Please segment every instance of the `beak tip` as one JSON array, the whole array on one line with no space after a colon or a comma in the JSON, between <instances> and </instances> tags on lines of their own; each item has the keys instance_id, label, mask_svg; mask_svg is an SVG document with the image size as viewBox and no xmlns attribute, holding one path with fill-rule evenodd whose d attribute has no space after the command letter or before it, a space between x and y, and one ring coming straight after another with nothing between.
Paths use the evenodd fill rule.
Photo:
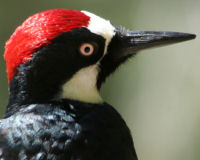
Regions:
<instances>
[{"instance_id":1,"label":"beak tip","mask_svg":"<svg viewBox=\"0 0 200 160\"><path fill-rule=\"evenodd\" d=\"M183 38L183 40L189 40L197 38L196 37L196 35L195 34L187 33L181 33L180 36L180 38Z\"/></svg>"},{"instance_id":2,"label":"beak tip","mask_svg":"<svg viewBox=\"0 0 200 160\"><path fill-rule=\"evenodd\" d=\"M196 34L190 34L190 38L193 39L197 38L196 37Z\"/></svg>"}]
</instances>

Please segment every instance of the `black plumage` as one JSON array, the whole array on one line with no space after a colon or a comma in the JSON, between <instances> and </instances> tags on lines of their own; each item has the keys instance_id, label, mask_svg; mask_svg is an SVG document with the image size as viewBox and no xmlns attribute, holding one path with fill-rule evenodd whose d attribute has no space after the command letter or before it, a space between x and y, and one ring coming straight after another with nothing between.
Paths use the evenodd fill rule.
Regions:
<instances>
[{"instance_id":1,"label":"black plumage","mask_svg":"<svg viewBox=\"0 0 200 160\"><path fill-rule=\"evenodd\" d=\"M52 160L94 160L92 159L101 160L108 160L112 159L121 160L137 160L135 151L134 151L132 139L129 130L124 121L114 108L106 103L98 104L85 103L76 101L69 100L65 100L55 101L43 104L37 104L25 105L16 113L10 117L3 119L0 125L0 148L1 158L8 160L20 159L41 160L45 159Z\"/></svg>"}]
</instances>

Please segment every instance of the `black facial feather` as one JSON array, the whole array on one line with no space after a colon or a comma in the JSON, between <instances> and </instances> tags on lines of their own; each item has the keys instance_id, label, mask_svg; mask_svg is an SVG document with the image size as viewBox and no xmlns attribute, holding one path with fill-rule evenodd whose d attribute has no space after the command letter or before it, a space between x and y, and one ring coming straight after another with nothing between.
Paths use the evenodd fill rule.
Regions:
<instances>
[{"instance_id":1,"label":"black facial feather","mask_svg":"<svg viewBox=\"0 0 200 160\"><path fill-rule=\"evenodd\" d=\"M99 64L100 71L98 75L97 86L98 89L100 89L103 82L105 82L106 78L117 69L118 66L123 63L129 58L135 55L136 54L130 54L125 56L121 56L119 59L119 55L123 52L126 52L123 49L122 44L123 46L123 39L117 33L112 39L108 47L106 55L104 57L101 61L100 66Z\"/></svg>"},{"instance_id":2,"label":"black facial feather","mask_svg":"<svg viewBox=\"0 0 200 160\"><path fill-rule=\"evenodd\" d=\"M40 49L34 53L32 59L25 63L21 65L17 68L17 73L14 78L11 82L10 87L10 93L9 106L16 103L21 104L27 104L37 102L43 102L54 98L60 93L57 91L61 91L61 86L68 80L78 71L82 68L89 66L96 63L103 55L104 52L105 40L104 38L91 32L85 28L75 29L70 32L64 33L52 40L52 44L51 44ZM79 48L81 44L86 42L94 44L95 50L93 54L89 56L84 56L80 54Z\"/></svg>"}]
</instances>

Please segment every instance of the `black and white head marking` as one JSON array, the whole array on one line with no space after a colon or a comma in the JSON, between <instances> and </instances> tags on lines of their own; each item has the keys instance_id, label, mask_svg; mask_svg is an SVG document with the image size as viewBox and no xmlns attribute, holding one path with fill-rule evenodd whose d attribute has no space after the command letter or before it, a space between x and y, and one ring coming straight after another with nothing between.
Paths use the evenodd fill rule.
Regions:
<instances>
[{"instance_id":1,"label":"black and white head marking","mask_svg":"<svg viewBox=\"0 0 200 160\"><path fill-rule=\"evenodd\" d=\"M97 79L99 71L99 66L98 68L99 63L104 56L106 55L108 46L115 34L115 28L110 22L110 21L104 19L91 13L86 11L82 11L82 12L90 17L90 21L88 26L86 28L90 30L93 33L102 36L105 40L104 54L103 55L96 64L88 66L79 70L78 72L74 74L72 78L65 83L62 87L63 93L62 91L61 98L66 98L83 101L88 102L97 103L102 102L102 98L101 97L98 89L97 88Z\"/></svg>"}]
</instances>

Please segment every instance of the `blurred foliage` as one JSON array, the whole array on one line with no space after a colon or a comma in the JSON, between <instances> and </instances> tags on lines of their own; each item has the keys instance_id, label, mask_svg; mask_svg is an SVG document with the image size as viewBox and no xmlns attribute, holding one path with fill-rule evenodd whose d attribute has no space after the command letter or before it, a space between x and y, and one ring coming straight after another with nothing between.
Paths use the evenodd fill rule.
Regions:
<instances>
[{"instance_id":1,"label":"blurred foliage","mask_svg":"<svg viewBox=\"0 0 200 160\"><path fill-rule=\"evenodd\" d=\"M144 160L200 160L200 102L199 98L200 92L200 73L198 68L200 68L200 56L199 52L200 48L198 36L196 40L158 49L153 49L142 52L125 64L114 74L108 79L101 92L104 99L117 108L126 121L132 132L139 159ZM37 0L31 1L21 0L17 1L5 0L1 0L0 4L0 18L1 22L0 29L0 48L1 52L0 61L0 115L3 116L8 99L8 88L5 69L5 63L3 60L4 44L16 27L22 23L28 16L40 11L53 8L70 8L80 10L87 10L105 18L110 19L114 25L121 25L136 30L166 30L188 32L199 34L200 23L199 19L200 15L200 0L194 0L128 0L124 1L118 0L86 0L82 1L78 0L71 1L63 0Z\"/></svg>"}]
</instances>

